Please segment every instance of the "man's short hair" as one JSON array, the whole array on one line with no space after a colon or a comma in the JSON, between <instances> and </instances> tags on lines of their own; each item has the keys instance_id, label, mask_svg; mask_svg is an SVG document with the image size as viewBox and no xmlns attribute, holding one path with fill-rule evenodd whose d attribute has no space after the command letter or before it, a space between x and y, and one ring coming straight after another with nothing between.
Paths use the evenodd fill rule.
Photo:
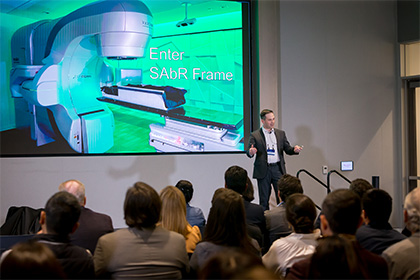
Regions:
<instances>
[{"instance_id":1,"label":"man's short hair","mask_svg":"<svg viewBox=\"0 0 420 280\"><path fill-rule=\"evenodd\" d=\"M131 187L127 190L125 199L124 204L124 218L128 226L131 227L141 228L154 226L159 220L162 206L161 200L158 193L150 186L143 182L137 182Z\"/></svg>"},{"instance_id":2,"label":"man's short hair","mask_svg":"<svg viewBox=\"0 0 420 280\"><path fill-rule=\"evenodd\" d=\"M226 187L229 189L233 190L242 195L246 188L247 184L247 177L248 179L247 171L243 168L235 165L230 167L226 170L224 175Z\"/></svg>"},{"instance_id":3,"label":"man's short hair","mask_svg":"<svg viewBox=\"0 0 420 280\"><path fill-rule=\"evenodd\" d=\"M74 226L78 221L80 216L81 211L81 207L75 196L67 192L62 192L62 191L54 194L47 202L45 207L46 219L46 226L49 233L65 236L69 235L72 231Z\"/></svg>"},{"instance_id":4,"label":"man's short hair","mask_svg":"<svg viewBox=\"0 0 420 280\"><path fill-rule=\"evenodd\" d=\"M361 200L359 196L354 192L350 190L346 189L338 189L328 194L323 202L322 207L322 211L328 223L331 230L334 234L355 234L359 224L361 216Z\"/></svg>"},{"instance_id":5,"label":"man's short hair","mask_svg":"<svg viewBox=\"0 0 420 280\"><path fill-rule=\"evenodd\" d=\"M193 186L191 182L186 180L181 180L177 182L178 183L174 186L181 190L185 197L186 203L189 203L191 200L193 196Z\"/></svg>"},{"instance_id":6,"label":"man's short hair","mask_svg":"<svg viewBox=\"0 0 420 280\"><path fill-rule=\"evenodd\" d=\"M62 182L59 186L59 191L66 191L74 195L82 206L84 204L85 196L85 188L84 184L80 181L75 179L71 179L64 182Z\"/></svg>"},{"instance_id":7,"label":"man's short hair","mask_svg":"<svg viewBox=\"0 0 420 280\"><path fill-rule=\"evenodd\" d=\"M360 198L362 198L365 192L370 189L373 189L373 186L367 180L360 178L353 180L350 184L349 189L353 191L358 194Z\"/></svg>"},{"instance_id":8,"label":"man's short hair","mask_svg":"<svg viewBox=\"0 0 420 280\"><path fill-rule=\"evenodd\" d=\"M370 189L363 195L362 200L362 207L365 212L365 214L369 219L371 223L380 224L382 225L388 223L392 210L392 199L390 195L386 191L379 189Z\"/></svg>"},{"instance_id":9,"label":"man's short hair","mask_svg":"<svg viewBox=\"0 0 420 280\"><path fill-rule=\"evenodd\" d=\"M301 182L298 178L288 174L284 174L278 181L277 183L278 191L279 191L281 200L285 202L290 195L297 193L303 193L303 188L301 184Z\"/></svg>"},{"instance_id":10,"label":"man's short hair","mask_svg":"<svg viewBox=\"0 0 420 280\"><path fill-rule=\"evenodd\" d=\"M420 230L420 188L418 187L414 189L409 193L407 195L404 202L404 209L407 213L407 217L406 226L409 231L414 232L419 232Z\"/></svg>"},{"instance_id":11,"label":"man's short hair","mask_svg":"<svg viewBox=\"0 0 420 280\"><path fill-rule=\"evenodd\" d=\"M269 109L263 109L260 114L260 118L263 119L265 119L265 116L270 113L273 113L273 111Z\"/></svg>"}]
</instances>

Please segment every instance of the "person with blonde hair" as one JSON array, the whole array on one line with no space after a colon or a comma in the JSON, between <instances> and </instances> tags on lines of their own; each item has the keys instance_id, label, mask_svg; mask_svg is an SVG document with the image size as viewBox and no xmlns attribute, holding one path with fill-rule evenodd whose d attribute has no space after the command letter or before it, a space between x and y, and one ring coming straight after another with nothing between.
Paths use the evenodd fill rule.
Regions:
<instances>
[{"instance_id":1,"label":"person with blonde hair","mask_svg":"<svg viewBox=\"0 0 420 280\"><path fill-rule=\"evenodd\" d=\"M186 245L187 253L191 254L193 253L198 242L202 240L200 230L198 226L191 226L188 222L186 218L186 203L184 194L177 188L173 186L168 186L160 191L160 197L162 202L161 223L162 227L168 230L173 231L179 233L185 237L186 241Z\"/></svg>"}]
</instances>

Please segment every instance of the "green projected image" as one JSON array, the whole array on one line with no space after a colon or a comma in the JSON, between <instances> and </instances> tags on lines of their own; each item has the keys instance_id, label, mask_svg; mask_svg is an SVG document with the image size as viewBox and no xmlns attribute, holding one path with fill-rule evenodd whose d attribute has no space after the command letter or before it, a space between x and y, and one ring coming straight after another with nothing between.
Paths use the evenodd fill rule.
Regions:
<instances>
[{"instance_id":1,"label":"green projected image","mask_svg":"<svg viewBox=\"0 0 420 280\"><path fill-rule=\"evenodd\" d=\"M243 152L244 120L246 108L243 98L249 98L250 93L244 89L249 82L248 61L249 54L243 50L249 50L248 27L242 24L247 22L247 4L233 1L200 1L181 4L177 1L150 1L109 1L87 2L79 8L55 19L47 19L26 24L14 32L11 39L10 98L15 108L16 122L14 129L2 131L0 135L3 141L15 131L20 131L19 137L36 144L30 151L2 145L1 155L26 154L125 154L203 152Z\"/></svg>"},{"instance_id":2,"label":"green projected image","mask_svg":"<svg viewBox=\"0 0 420 280\"><path fill-rule=\"evenodd\" d=\"M192 106L239 114L243 114L243 81L242 30L229 30L225 31L217 31L192 35L181 35L170 37L158 38L151 40L149 49L143 64L143 82L147 84L157 83L162 86L169 84L188 90L186 96L187 104ZM182 59L174 60L164 59L165 52L170 51L182 54ZM162 60L159 54L163 54Z\"/></svg>"}]
</instances>

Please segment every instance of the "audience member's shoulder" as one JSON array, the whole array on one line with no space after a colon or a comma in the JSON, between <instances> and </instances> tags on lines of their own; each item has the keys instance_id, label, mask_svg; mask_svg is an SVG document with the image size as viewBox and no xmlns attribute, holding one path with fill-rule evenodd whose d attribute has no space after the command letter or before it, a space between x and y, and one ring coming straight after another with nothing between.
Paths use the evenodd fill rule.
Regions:
<instances>
[{"instance_id":1,"label":"audience member's shoulder","mask_svg":"<svg viewBox=\"0 0 420 280\"><path fill-rule=\"evenodd\" d=\"M190 204L191 211L196 215L203 215L203 213L201 209L201 208L195 206L191 206Z\"/></svg>"},{"instance_id":2,"label":"audience member's shoulder","mask_svg":"<svg viewBox=\"0 0 420 280\"><path fill-rule=\"evenodd\" d=\"M358 228L356 232L356 237L360 236L361 235L369 233L370 229L370 227L368 225L364 224Z\"/></svg>"},{"instance_id":3,"label":"audience member's shoulder","mask_svg":"<svg viewBox=\"0 0 420 280\"><path fill-rule=\"evenodd\" d=\"M247 208L255 212L259 212L264 213L264 210L262 206L254 203L249 202L245 200L244 201L245 208Z\"/></svg>"},{"instance_id":4,"label":"audience member's shoulder","mask_svg":"<svg viewBox=\"0 0 420 280\"><path fill-rule=\"evenodd\" d=\"M120 229L116 229L115 231L108 233L105 234L100 237L99 236L99 240L102 240L102 242L106 241L108 242L114 240L118 240L128 235L132 235L131 234L128 229L129 228L122 228Z\"/></svg>"},{"instance_id":5,"label":"audience member's shoulder","mask_svg":"<svg viewBox=\"0 0 420 280\"><path fill-rule=\"evenodd\" d=\"M161 226L156 226L155 230L153 231L157 234L161 236L168 236L170 241L168 242L178 242L182 241L185 245L185 237L182 235L176 232L172 231L166 229Z\"/></svg>"},{"instance_id":6,"label":"audience member's shoulder","mask_svg":"<svg viewBox=\"0 0 420 280\"><path fill-rule=\"evenodd\" d=\"M175 240L181 240L185 242L185 237L182 235L176 232L170 231L169 230L169 235Z\"/></svg>"},{"instance_id":7,"label":"audience member's shoulder","mask_svg":"<svg viewBox=\"0 0 420 280\"><path fill-rule=\"evenodd\" d=\"M374 265L380 266L387 268L387 265L385 259L379 255L371 252L368 250L362 247L359 242L355 241L356 247L357 252L358 250L358 255L363 261L363 263Z\"/></svg>"},{"instance_id":8,"label":"audience member's shoulder","mask_svg":"<svg viewBox=\"0 0 420 280\"><path fill-rule=\"evenodd\" d=\"M88 249L75 245L69 245L72 246L72 250L73 250L79 255L82 257L87 258L85 259L90 259L92 258L92 254Z\"/></svg>"},{"instance_id":9,"label":"audience member's shoulder","mask_svg":"<svg viewBox=\"0 0 420 280\"><path fill-rule=\"evenodd\" d=\"M60 243L49 242L44 244L50 245L48 247L52 250L58 259L78 260L78 262L91 262L92 258L92 254L91 253L88 249L69 243L61 243ZM56 244L60 244L58 246L54 245ZM41 241L39 242L43 243L45 242Z\"/></svg>"},{"instance_id":10,"label":"audience member's shoulder","mask_svg":"<svg viewBox=\"0 0 420 280\"><path fill-rule=\"evenodd\" d=\"M395 243L389 247L385 250L384 250L383 254L385 257L388 256L394 255L400 253L404 254L404 249L412 244L409 239L405 238L405 239Z\"/></svg>"},{"instance_id":11,"label":"audience member's shoulder","mask_svg":"<svg viewBox=\"0 0 420 280\"><path fill-rule=\"evenodd\" d=\"M285 279L308 279L311 261L311 257L307 257L307 258L301 260L293 264L293 265L290 269L286 275Z\"/></svg>"},{"instance_id":12,"label":"audience member's shoulder","mask_svg":"<svg viewBox=\"0 0 420 280\"><path fill-rule=\"evenodd\" d=\"M360 246L360 249L358 255L360 259L361 264L365 265L368 269L368 272L372 280L373 279L388 279L388 265L385 259L381 256L371 252L365 249Z\"/></svg>"},{"instance_id":13,"label":"audience member's shoulder","mask_svg":"<svg viewBox=\"0 0 420 280\"><path fill-rule=\"evenodd\" d=\"M200 250L205 251L210 249L210 250L214 248L223 247L222 245L217 245L211 242L205 241L203 241L198 243L195 251L197 251L197 248L199 252Z\"/></svg>"},{"instance_id":14,"label":"audience member's shoulder","mask_svg":"<svg viewBox=\"0 0 420 280\"><path fill-rule=\"evenodd\" d=\"M192 226L191 227L191 232L192 232L197 235L200 235L201 237L201 232L199 227L196 225Z\"/></svg>"},{"instance_id":15,"label":"audience member's shoulder","mask_svg":"<svg viewBox=\"0 0 420 280\"><path fill-rule=\"evenodd\" d=\"M265 210L264 212L265 216L269 216L276 215L280 213L285 213L285 207L279 206L275 207L274 207L268 210Z\"/></svg>"},{"instance_id":16,"label":"audience member's shoulder","mask_svg":"<svg viewBox=\"0 0 420 280\"><path fill-rule=\"evenodd\" d=\"M90 215L93 215L100 218L107 219L111 220L111 217L109 215L102 213L97 212L85 207L82 207L82 213L84 212Z\"/></svg>"}]
</instances>

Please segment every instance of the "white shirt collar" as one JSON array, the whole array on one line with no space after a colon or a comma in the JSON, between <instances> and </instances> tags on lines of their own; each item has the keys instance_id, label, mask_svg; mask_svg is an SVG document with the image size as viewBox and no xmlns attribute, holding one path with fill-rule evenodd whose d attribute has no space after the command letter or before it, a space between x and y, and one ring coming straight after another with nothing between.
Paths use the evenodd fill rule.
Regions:
<instances>
[{"instance_id":1,"label":"white shirt collar","mask_svg":"<svg viewBox=\"0 0 420 280\"><path fill-rule=\"evenodd\" d=\"M264 133L270 134L270 133L274 132L274 128L270 129L269 130L264 128L263 126L262 128Z\"/></svg>"}]
</instances>

